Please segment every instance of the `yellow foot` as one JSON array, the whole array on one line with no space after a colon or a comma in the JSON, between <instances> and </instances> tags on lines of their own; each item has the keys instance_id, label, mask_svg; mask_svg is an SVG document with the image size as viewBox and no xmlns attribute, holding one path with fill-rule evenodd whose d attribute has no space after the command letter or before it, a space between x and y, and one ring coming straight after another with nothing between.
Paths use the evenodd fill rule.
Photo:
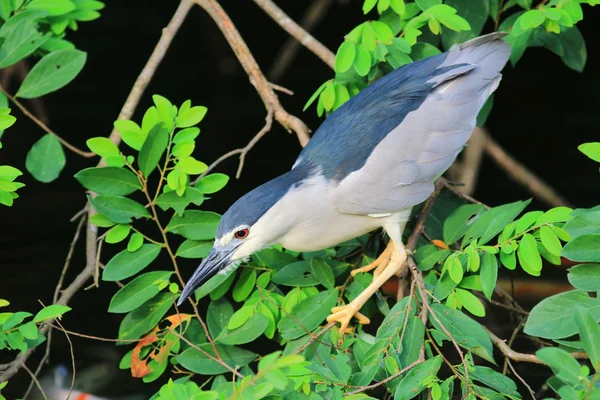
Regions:
<instances>
[{"instance_id":1,"label":"yellow foot","mask_svg":"<svg viewBox=\"0 0 600 400\"><path fill-rule=\"evenodd\" d=\"M380 255L378 258L369 264L351 271L351 275L353 278L356 274L364 272L368 272L375 269L374 276L376 278L390 262L394 247L391 241L390 242L384 251Z\"/></svg>"},{"instance_id":2,"label":"yellow foot","mask_svg":"<svg viewBox=\"0 0 600 400\"><path fill-rule=\"evenodd\" d=\"M332 314L327 317L327 322L339 322L340 326L339 330L342 334L348 332L348 326L352 317L356 317L360 324L369 324L370 322L369 318L368 318L359 312L362 305L354 304L352 301L350 304L341 306L335 307L331 310Z\"/></svg>"}]
</instances>

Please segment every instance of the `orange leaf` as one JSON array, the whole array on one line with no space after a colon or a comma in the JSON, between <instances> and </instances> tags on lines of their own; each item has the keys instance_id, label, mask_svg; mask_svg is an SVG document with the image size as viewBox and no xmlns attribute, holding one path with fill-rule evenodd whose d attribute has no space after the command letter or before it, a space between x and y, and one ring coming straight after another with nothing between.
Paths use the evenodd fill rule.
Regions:
<instances>
[{"instance_id":1,"label":"orange leaf","mask_svg":"<svg viewBox=\"0 0 600 400\"><path fill-rule=\"evenodd\" d=\"M449 249L448 245L442 241L440 240L435 239L430 242L438 248L441 249Z\"/></svg>"},{"instance_id":2,"label":"orange leaf","mask_svg":"<svg viewBox=\"0 0 600 400\"><path fill-rule=\"evenodd\" d=\"M148 345L158 340L157 336L155 334L159 328L156 327L148 334L140 340L134 349L132 353L131 364L130 368L131 368L132 377L139 378L147 375L152 371L145 360L140 360L140 353L143 347Z\"/></svg>"}]
</instances>

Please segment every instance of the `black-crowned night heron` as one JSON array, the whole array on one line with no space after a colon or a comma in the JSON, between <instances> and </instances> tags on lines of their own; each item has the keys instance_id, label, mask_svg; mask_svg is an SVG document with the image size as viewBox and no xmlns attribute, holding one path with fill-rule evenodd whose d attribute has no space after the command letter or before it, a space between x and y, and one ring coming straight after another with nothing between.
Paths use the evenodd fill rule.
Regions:
<instances>
[{"instance_id":1,"label":"black-crowned night heron","mask_svg":"<svg viewBox=\"0 0 600 400\"><path fill-rule=\"evenodd\" d=\"M179 304L209 278L234 266L239 261L264 248L276 244L295 251L314 251L329 247L382 227L390 237L389 247L371 264L359 270L366 271L376 268L372 283L348 305L334 308L327 321L339 321L343 332L354 315L362 324L370 321L358 312L366 301L393 275L399 273L406 263L407 255L402 239L402 232L414 206L426 200L433 190L435 181L450 166L469 138L475 126L478 113L501 79L500 72L510 56L510 46L502 39L503 33L492 33L450 48L448 52L415 62L391 72L348 101L326 119L300 154L291 170L253 190L234 203L221 219L213 248L192 276L179 299Z\"/></svg>"}]
</instances>

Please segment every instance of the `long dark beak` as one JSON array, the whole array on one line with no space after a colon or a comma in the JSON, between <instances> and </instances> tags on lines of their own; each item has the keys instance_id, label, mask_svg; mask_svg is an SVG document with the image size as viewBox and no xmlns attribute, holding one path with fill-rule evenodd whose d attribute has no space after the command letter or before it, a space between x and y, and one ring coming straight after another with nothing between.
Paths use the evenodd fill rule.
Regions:
<instances>
[{"instance_id":1,"label":"long dark beak","mask_svg":"<svg viewBox=\"0 0 600 400\"><path fill-rule=\"evenodd\" d=\"M204 259L187 283L180 297L177 302L178 307L197 289L220 271L226 267L231 263L231 253L233 252L221 248L217 250L214 247L209 254Z\"/></svg>"}]
</instances>

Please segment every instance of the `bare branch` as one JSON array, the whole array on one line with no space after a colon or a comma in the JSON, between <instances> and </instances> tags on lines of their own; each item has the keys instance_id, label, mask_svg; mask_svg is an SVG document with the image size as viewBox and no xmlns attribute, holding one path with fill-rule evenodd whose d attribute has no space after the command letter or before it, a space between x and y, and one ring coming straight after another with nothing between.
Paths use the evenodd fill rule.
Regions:
<instances>
[{"instance_id":1,"label":"bare branch","mask_svg":"<svg viewBox=\"0 0 600 400\"><path fill-rule=\"evenodd\" d=\"M300 43L311 51L332 69L334 68L335 56L331 51L316 39L302 27L295 22L286 14L271 0L254 0L254 2L266 12L271 18Z\"/></svg>"},{"instance_id":2,"label":"bare branch","mask_svg":"<svg viewBox=\"0 0 600 400\"><path fill-rule=\"evenodd\" d=\"M486 132L481 130L486 139L485 150L490 157L495 161L498 166L517 182L526 187L528 191L532 193L535 197L552 206L571 206L571 203L534 173L509 154Z\"/></svg>"},{"instance_id":3,"label":"bare branch","mask_svg":"<svg viewBox=\"0 0 600 400\"><path fill-rule=\"evenodd\" d=\"M510 359L514 361L521 362L526 362L539 364L546 365L538 357L533 354L520 353L515 351L507 345L503 339L501 339L488 329L484 326L483 328L485 329L494 345L506 356ZM575 353L569 353L574 357L578 359L588 359L589 357L586 353L577 352Z\"/></svg>"},{"instance_id":4,"label":"bare branch","mask_svg":"<svg viewBox=\"0 0 600 400\"><path fill-rule=\"evenodd\" d=\"M36 386L45 400L49 400L44 390L36 376L24 363L23 367L30 376L32 379L32 385L34 382Z\"/></svg>"},{"instance_id":5,"label":"bare branch","mask_svg":"<svg viewBox=\"0 0 600 400\"><path fill-rule=\"evenodd\" d=\"M264 104L267 111L272 110L275 118L280 124L290 132L294 132L297 136L300 143L304 148L310 138L308 134L309 130L307 126L298 118L288 113L282 106L277 97L246 44L228 15L217 1L213 0L191 0L204 9L214 21L222 32L248 76L252 84L256 89Z\"/></svg>"},{"instance_id":6,"label":"bare branch","mask_svg":"<svg viewBox=\"0 0 600 400\"><path fill-rule=\"evenodd\" d=\"M301 45L301 43L294 38L289 38L279 51L268 71L267 75L271 80L278 81L283 75L293 61ZM332 4L333 4L334 0L314 0L303 16L300 22L301 27L307 32L311 32L320 21Z\"/></svg>"},{"instance_id":7,"label":"bare branch","mask_svg":"<svg viewBox=\"0 0 600 400\"><path fill-rule=\"evenodd\" d=\"M269 132L272 126L273 118L273 110L268 110L265 126L255 135L245 147L232 150L220 157L209 166L205 172L198 177L194 184L213 170L218 165L225 160L235 155L239 154L239 163L235 178L239 179L244 165L246 155L265 134Z\"/></svg>"}]
</instances>

